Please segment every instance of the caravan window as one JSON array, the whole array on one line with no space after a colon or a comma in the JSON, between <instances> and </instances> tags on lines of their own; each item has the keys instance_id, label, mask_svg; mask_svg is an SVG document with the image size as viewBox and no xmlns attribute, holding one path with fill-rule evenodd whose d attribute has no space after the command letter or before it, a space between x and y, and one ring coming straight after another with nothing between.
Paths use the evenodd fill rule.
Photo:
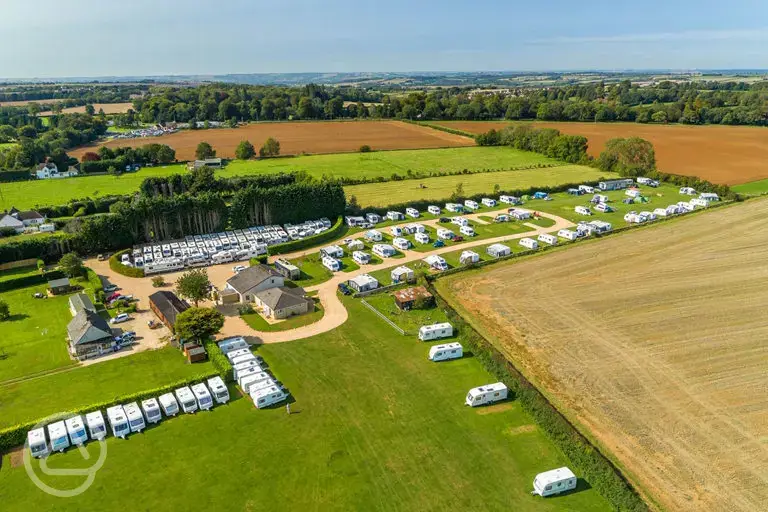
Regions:
<instances>
[{"instance_id":1,"label":"caravan window","mask_svg":"<svg viewBox=\"0 0 768 512\"><path fill-rule=\"evenodd\" d=\"M103 425L100 425L96 426L91 429L93 434L98 434L105 431L105 427Z\"/></svg>"},{"instance_id":2,"label":"caravan window","mask_svg":"<svg viewBox=\"0 0 768 512\"><path fill-rule=\"evenodd\" d=\"M547 485L545 488L545 490L551 490L552 488L552 486L551 485Z\"/></svg>"}]
</instances>

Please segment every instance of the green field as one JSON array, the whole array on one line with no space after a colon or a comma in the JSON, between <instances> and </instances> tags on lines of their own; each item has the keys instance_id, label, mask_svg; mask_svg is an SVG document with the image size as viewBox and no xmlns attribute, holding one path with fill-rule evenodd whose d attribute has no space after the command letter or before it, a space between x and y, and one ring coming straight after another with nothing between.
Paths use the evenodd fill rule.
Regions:
<instances>
[{"instance_id":1,"label":"green field","mask_svg":"<svg viewBox=\"0 0 768 512\"><path fill-rule=\"evenodd\" d=\"M429 345L399 335L356 300L344 299L350 311L350 320L333 332L300 341L261 346L258 351L296 399L289 416L282 407L258 411L246 397L206 412L174 418L124 440L107 438L108 455L91 488L82 495L64 500L45 494L35 487L22 467L11 467L9 455L4 456L0 476L3 511L29 510L30 503L43 510L113 510L135 501L142 510L162 511L211 509L288 511L303 510L419 511L424 510L500 511L609 510L608 503L583 481L572 494L543 500L529 495L535 473L568 464L564 457L515 402L477 410L462 405L468 388L495 381L473 357L436 364L426 360ZM78 450L73 450L47 458L51 467L84 467ZM73 487L72 477L43 476L45 482ZM94 458L98 449L91 443L88 450Z\"/></svg>"},{"instance_id":2,"label":"green field","mask_svg":"<svg viewBox=\"0 0 768 512\"><path fill-rule=\"evenodd\" d=\"M275 332L293 329L314 323L320 320L324 314L324 310L316 298L315 303L314 311L303 315L295 316L286 319L277 323L271 324L266 321L262 316L257 313L252 313L241 315L242 319L254 330L265 332Z\"/></svg>"},{"instance_id":3,"label":"green field","mask_svg":"<svg viewBox=\"0 0 768 512\"><path fill-rule=\"evenodd\" d=\"M468 147L460 148L391 151L302 156L258 161L233 161L216 174L222 177L227 177L295 171L305 171L312 176L320 178L324 175L335 177L389 177L394 173L406 176L408 170L427 172L445 171L510 169L558 162L538 154L502 147ZM6 183L0 184L0 210L12 207L29 208L39 205L63 204L74 199L136 192L144 178L188 172L182 164L159 167L146 167L135 173L127 173L117 177L105 175L87 176L57 180L46 180Z\"/></svg>"},{"instance_id":4,"label":"green field","mask_svg":"<svg viewBox=\"0 0 768 512\"><path fill-rule=\"evenodd\" d=\"M765 179L739 185L731 186L731 189L735 192L739 194L748 195L760 195L768 193L768 179Z\"/></svg>"},{"instance_id":5,"label":"green field","mask_svg":"<svg viewBox=\"0 0 768 512\"><path fill-rule=\"evenodd\" d=\"M532 187L554 186L571 183L579 183L597 180L610 174L589 167L576 165L566 165L558 167L497 172L477 174L438 177L416 180L390 181L391 182L349 186L345 187L347 197L354 195L361 207L381 207L389 205L422 200L447 200L455 190L458 184L462 183L465 196L491 192L497 183L502 190L523 190Z\"/></svg>"}]
</instances>

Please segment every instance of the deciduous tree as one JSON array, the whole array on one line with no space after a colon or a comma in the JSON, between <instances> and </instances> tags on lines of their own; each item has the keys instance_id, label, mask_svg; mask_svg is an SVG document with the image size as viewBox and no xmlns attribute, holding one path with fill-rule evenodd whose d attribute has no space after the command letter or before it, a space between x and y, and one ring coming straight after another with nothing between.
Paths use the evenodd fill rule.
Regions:
<instances>
[{"instance_id":1,"label":"deciduous tree","mask_svg":"<svg viewBox=\"0 0 768 512\"><path fill-rule=\"evenodd\" d=\"M206 269L202 268L188 271L178 278L176 285L176 290L179 295L192 301L197 308L200 302L208 296L209 292L210 284Z\"/></svg>"},{"instance_id":2,"label":"deciduous tree","mask_svg":"<svg viewBox=\"0 0 768 512\"><path fill-rule=\"evenodd\" d=\"M259 154L262 158L265 157L272 157L280 155L280 142L270 136L259 150Z\"/></svg>"},{"instance_id":3,"label":"deciduous tree","mask_svg":"<svg viewBox=\"0 0 768 512\"><path fill-rule=\"evenodd\" d=\"M197 159L203 160L216 157L216 152L212 146L208 142L202 141L197 146L195 154Z\"/></svg>"},{"instance_id":4,"label":"deciduous tree","mask_svg":"<svg viewBox=\"0 0 768 512\"><path fill-rule=\"evenodd\" d=\"M193 340L199 342L204 342L219 332L223 326L224 322L224 316L219 312L211 308L205 308L193 307L179 314L174 327L177 334L182 338L186 340Z\"/></svg>"},{"instance_id":5,"label":"deciduous tree","mask_svg":"<svg viewBox=\"0 0 768 512\"><path fill-rule=\"evenodd\" d=\"M74 252L71 252L66 254L60 259L59 264L60 269L69 277L75 277L83 275L85 269L84 268L82 259Z\"/></svg>"},{"instance_id":6,"label":"deciduous tree","mask_svg":"<svg viewBox=\"0 0 768 512\"><path fill-rule=\"evenodd\" d=\"M246 140L240 142L236 149L235 154L236 158L242 160L247 160L253 158L255 155L255 149L252 143Z\"/></svg>"}]
</instances>

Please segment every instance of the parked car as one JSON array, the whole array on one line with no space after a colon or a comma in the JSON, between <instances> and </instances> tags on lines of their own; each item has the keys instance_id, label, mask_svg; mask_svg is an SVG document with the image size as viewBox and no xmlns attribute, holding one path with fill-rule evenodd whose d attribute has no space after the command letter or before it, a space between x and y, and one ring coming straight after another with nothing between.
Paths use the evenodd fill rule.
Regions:
<instances>
[{"instance_id":1,"label":"parked car","mask_svg":"<svg viewBox=\"0 0 768 512\"><path fill-rule=\"evenodd\" d=\"M236 274L240 273L242 271L246 270L246 267L242 265L238 265L234 267L233 268L233 272Z\"/></svg>"},{"instance_id":2,"label":"parked car","mask_svg":"<svg viewBox=\"0 0 768 512\"><path fill-rule=\"evenodd\" d=\"M103 254L98 254L97 259L99 261L105 261L107 259L107 255Z\"/></svg>"},{"instance_id":3,"label":"parked car","mask_svg":"<svg viewBox=\"0 0 768 512\"><path fill-rule=\"evenodd\" d=\"M342 294L347 295L351 295L353 291L349 288L347 284L343 283L339 283L338 285L338 289L340 290Z\"/></svg>"},{"instance_id":4,"label":"parked car","mask_svg":"<svg viewBox=\"0 0 768 512\"><path fill-rule=\"evenodd\" d=\"M103 289L105 293L109 293L117 291L119 288L118 286L114 284L112 284L105 286Z\"/></svg>"},{"instance_id":5,"label":"parked car","mask_svg":"<svg viewBox=\"0 0 768 512\"><path fill-rule=\"evenodd\" d=\"M438 248L446 246L442 240L438 240L433 243L433 247Z\"/></svg>"},{"instance_id":6,"label":"parked car","mask_svg":"<svg viewBox=\"0 0 768 512\"><path fill-rule=\"evenodd\" d=\"M462 242L464 241L464 237L462 236L455 236L453 239L454 242Z\"/></svg>"},{"instance_id":7,"label":"parked car","mask_svg":"<svg viewBox=\"0 0 768 512\"><path fill-rule=\"evenodd\" d=\"M124 322L130 320L130 316L126 313L121 313L111 319L110 322L111 324L115 324Z\"/></svg>"},{"instance_id":8,"label":"parked car","mask_svg":"<svg viewBox=\"0 0 768 512\"><path fill-rule=\"evenodd\" d=\"M450 218L445 217L441 217L439 220L439 223L450 223Z\"/></svg>"}]
</instances>

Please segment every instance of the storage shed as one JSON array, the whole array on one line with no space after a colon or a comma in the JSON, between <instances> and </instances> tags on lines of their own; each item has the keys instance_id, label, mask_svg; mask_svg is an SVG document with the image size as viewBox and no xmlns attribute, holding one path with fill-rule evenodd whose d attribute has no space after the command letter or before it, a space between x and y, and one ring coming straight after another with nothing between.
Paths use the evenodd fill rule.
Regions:
<instances>
[{"instance_id":1,"label":"storage shed","mask_svg":"<svg viewBox=\"0 0 768 512\"><path fill-rule=\"evenodd\" d=\"M48 287L53 295L58 295L68 293L71 288L69 278L65 278L55 279L47 282Z\"/></svg>"},{"instance_id":2,"label":"storage shed","mask_svg":"<svg viewBox=\"0 0 768 512\"><path fill-rule=\"evenodd\" d=\"M419 286L396 291L393 294L396 305L402 310L406 311L414 309L425 309L434 306L435 303L433 295L423 286Z\"/></svg>"}]
</instances>

